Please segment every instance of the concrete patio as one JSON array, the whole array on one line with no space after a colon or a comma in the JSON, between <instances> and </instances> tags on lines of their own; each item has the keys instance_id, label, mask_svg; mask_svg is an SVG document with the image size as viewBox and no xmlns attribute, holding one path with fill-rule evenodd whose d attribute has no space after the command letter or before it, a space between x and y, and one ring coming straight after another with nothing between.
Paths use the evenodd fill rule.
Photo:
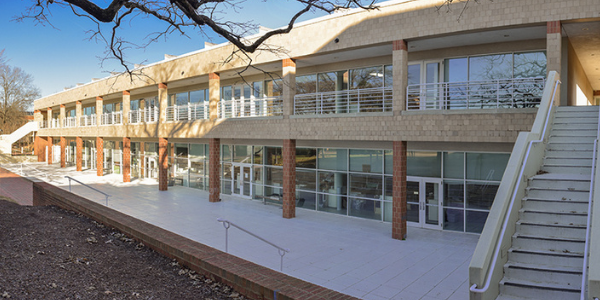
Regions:
<instances>
[{"instance_id":1,"label":"concrete patio","mask_svg":"<svg viewBox=\"0 0 600 300\"><path fill-rule=\"evenodd\" d=\"M219 203L209 203L208 192L179 186L169 187L168 191L160 192L156 181L150 179L134 180L130 183L122 183L122 175L112 175L97 177L95 171L76 172L74 167L61 168L57 165L35 164L25 165L1 165L15 173L38 178L68 190L70 185L64 176L70 176L110 195L109 206L114 209L212 247L225 251L225 228L216 218L224 218L274 243L290 250L283 258L283 273L353 296L366 299L468 299L468 265L479 235L422 229L409 227L407 240L401 241L391 239L391 224L377 221L353 218L301 209L296 209L296 218L283 220L281 207L223 194ZM233 227L229 231L229 253L275 270L280 269L280 257L277 249ZM72 192L89 199L104 204L106 199L102 194L72 181Z\"/></svg>"}]
</instances>

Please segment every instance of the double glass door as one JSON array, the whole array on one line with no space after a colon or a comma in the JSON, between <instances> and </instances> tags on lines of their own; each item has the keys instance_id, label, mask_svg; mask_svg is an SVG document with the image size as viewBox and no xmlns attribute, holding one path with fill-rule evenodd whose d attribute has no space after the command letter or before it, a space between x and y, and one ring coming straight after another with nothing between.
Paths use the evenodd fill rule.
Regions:
<instances>
[{"instance_id":1,"label":"double glass door","mask_svg":"<svg viewBox=\"0 0 600 300\"><path fill-rule=\"evenodd\" d=\"M251 165L245 164L241 164L234 163L232 166L232 178L233 176L232 185L232 192L237 195L250 197L252 195L251 190L251 178L252 174Z\"/></svg>"},{"instance_id":2,"label":"double glass door","mask_svg":"<svg viewBox=\"0 0 600 300\"><path fill-rule=\"evenodd\" d=\"M440 201L442 198L441 179L422 178L414 177L407 177L407 221L411 223L412 225L425 228L442 229L441 208Z\"/></svg>"},{"instance_id":3,"label":"double glass door","mask_svg":"<svg viewBox=\"0 0 600 300\"><path fill-rule=\"evenodd\" d=\"M408 65L408 100L407 109L439 109L443 108L442 89L438 83L442 82L441 69L442 71L442 61L422 61L422 62Z\"/></svg>"}]
</instances>

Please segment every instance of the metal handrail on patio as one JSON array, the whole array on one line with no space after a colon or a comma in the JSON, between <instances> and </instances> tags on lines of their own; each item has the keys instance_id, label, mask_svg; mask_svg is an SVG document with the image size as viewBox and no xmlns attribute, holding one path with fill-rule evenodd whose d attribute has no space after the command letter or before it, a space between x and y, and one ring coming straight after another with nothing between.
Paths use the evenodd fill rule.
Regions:
<instances>
[{"instance_id":1,"label":"metal handrail on patio","mask_svg":"<svg viewBox=\"0 0 600 300\"><path fill-rule=\"evenodd\" d=\"M108 206L108 197L110 197L110 195L99 190L84 183L73 178L69 176L65 176L65 178L69 179L69 192L71 192L71 180L75 181L84 186L91 189L104 195L106 200L106 206Z\"/></svg>"},{"instance_id":2,"label":"metal handrail on patio","mask_svg":"<svg viewBox=\"0 0 600 300\"><path fill-rule=\"evenodd\" d=\"M407 86L407 110L430 110L453 109L479 109L502 108L522 108L537 107L541 100L545 83L545 79L541 77L534 78L518 78L481 81L447 82L411 85Z\"/></svg>"},{"instance_id":3,"label":"metal handrail on patio","mask_svg":"<svg viewBox=\"0 0 600 300\"><path fill-rule=\"evenodd\" d=\"M392 87L379 87L375 88L355 89L342 91L324 92L305 94L299 94L294 96L294 115L315 114L361 113L368 112L386 112L392 110L393 95L393 91Z\"/></svg>"},{"instance_id":4,"label":"metal handrail on patio","mask_svg":"<svg viewBox=\"0 0 600 300\"><path fill-rule=\"evenodd\" d=\"M222 100L218 106L218 114L219 118L235 118L254 117L279 116L283 115L283 101L282 97L266 97L264 98L238 99L232 100Z\"/></svg>"},{"instance_id":5,"label":"metal handrail on patio","mask_svg":"<svg viewBox=\"0 0 600 300\"><path fill-rule=\"evenodd\" d=\"M222 222L224 227L226 230L226 242L225 247L226 252L228 252L228 230L231 225L266 243L278 249L278 252L280 256L280 271L282 271L283 262L283 258L285 254L290 252L290 250L286 248L281 247L255 234L225 219L219 218L217 220L218 222Z\"/></svg>"}]
</instances>

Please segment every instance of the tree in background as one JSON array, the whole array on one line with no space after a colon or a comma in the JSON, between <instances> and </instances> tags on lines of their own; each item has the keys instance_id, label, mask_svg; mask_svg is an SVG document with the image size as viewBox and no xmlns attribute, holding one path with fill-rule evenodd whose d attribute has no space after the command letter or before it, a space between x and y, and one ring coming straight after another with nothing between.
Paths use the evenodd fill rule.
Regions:
<instances>
[{"instance_id":1,"label":"tree in background","mask_svg":"<svg viewBox=\"0 0 600 300\"><path fill-rule=\"evenodd\" d=\"M0 50L0 130L2 130L2 134L9 134L14 131L27 122L27 110L33 106L33 101L40 96L40 92L38 88L33 85L33 77L20 68L10 66L2 55L5 50Z\"/></svg>"}]
</instances>

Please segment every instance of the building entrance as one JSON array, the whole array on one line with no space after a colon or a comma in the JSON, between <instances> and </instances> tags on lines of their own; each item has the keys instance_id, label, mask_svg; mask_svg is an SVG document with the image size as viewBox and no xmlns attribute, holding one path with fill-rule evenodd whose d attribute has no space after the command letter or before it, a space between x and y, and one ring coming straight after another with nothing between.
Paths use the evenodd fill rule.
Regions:
<instances>
[{"instance_id":1,"label":"building entrance","mask_svg":"<svg viewBox=\"0 0 600 300\"><path fill-rule=\"evenodd\" d=\"M251 165L245 164L234 163L231 168L233 178L232 183L232 193L238 195L248 197L252 196L251 187L251 178L252 174L251 170Z\"/></svg>"},{"instance_id":2,"label":"building entrance","mask_svg":"<svg viewBox=\"0 0 600 300\"><path fill-rule=\"evenodd\" d=\"M407 220L410 224L418 227L436 229L442 230L442 220L440 217L442 213L441 207L442 191L441 187L442 183L441 179L412 177L407 177Z\"/></svg>"}]
</instances>

